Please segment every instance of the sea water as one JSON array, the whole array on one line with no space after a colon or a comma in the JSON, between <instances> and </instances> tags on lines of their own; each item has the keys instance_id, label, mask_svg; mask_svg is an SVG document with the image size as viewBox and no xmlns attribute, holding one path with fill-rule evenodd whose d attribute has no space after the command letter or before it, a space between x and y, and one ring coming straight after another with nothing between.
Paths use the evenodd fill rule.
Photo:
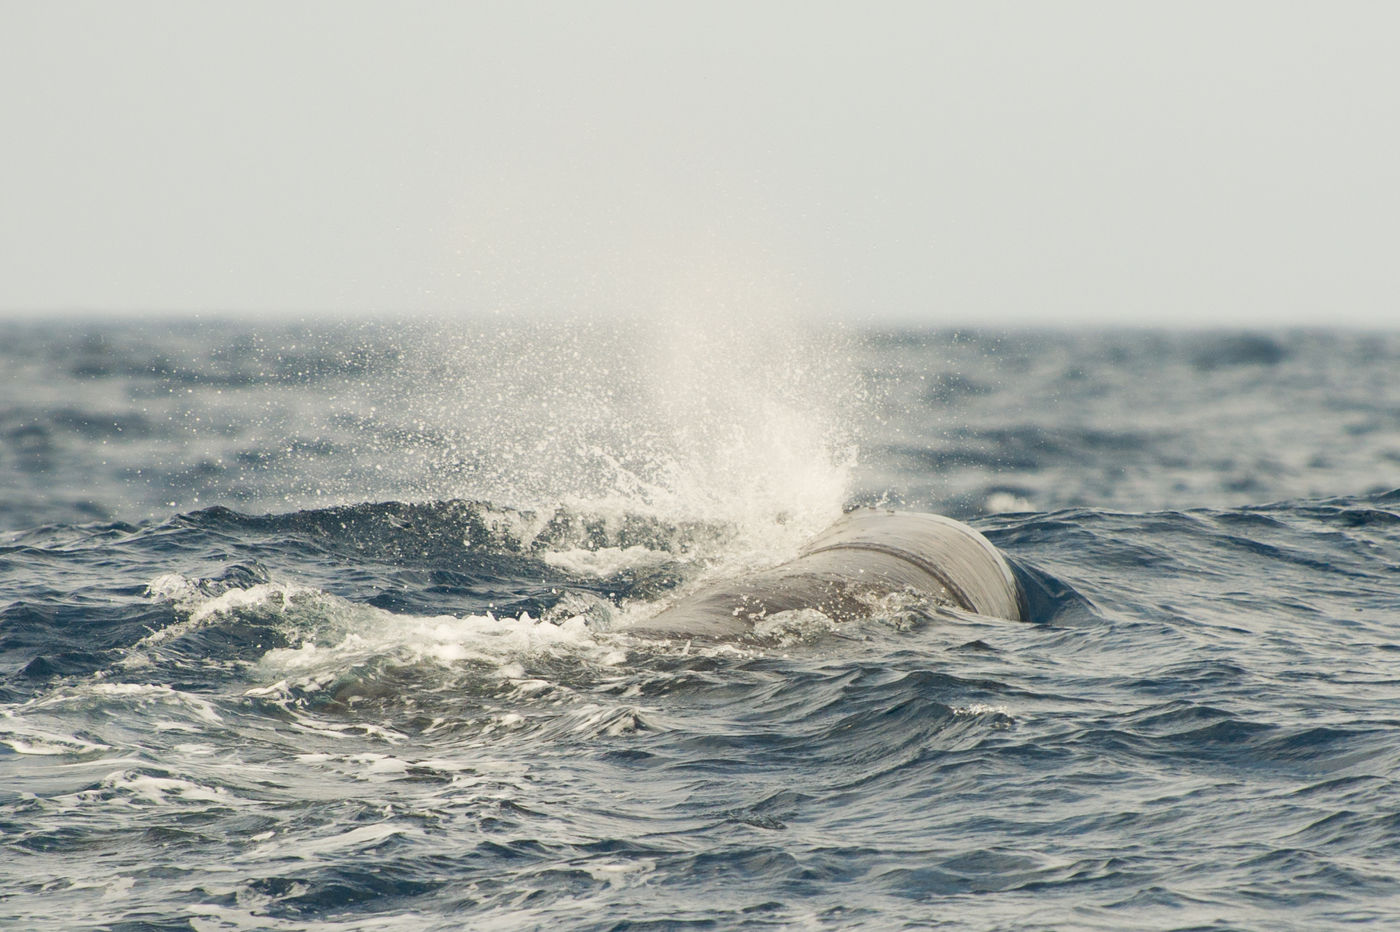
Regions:
<instances>
[{"instance_id":1,"label":"sea water","mask_svg":"<svg viewBox=\"0 0 1400 932\"><path fill-rule=\"evenodd\" d=\"M801 327L733 317L657 323L96 321L0 323L0 926L28 929L633 929L858 928L1313 929L1400 920L1400 334L1342 332L965 332ZM1028 622L985 619L893 597L853 623L800 612L736 642L642 639L625 630L704 580L774 564L853 504L949 513L980 528L1013 562L1032 604Z\"/></svg>"}]
</instances>

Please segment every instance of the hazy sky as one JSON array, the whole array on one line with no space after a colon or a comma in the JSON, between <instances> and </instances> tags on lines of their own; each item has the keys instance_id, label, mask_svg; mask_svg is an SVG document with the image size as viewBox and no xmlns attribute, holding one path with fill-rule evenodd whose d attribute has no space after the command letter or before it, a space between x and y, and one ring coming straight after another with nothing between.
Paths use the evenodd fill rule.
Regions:
<instances>
[{"instance_id":1,"label":"hazy sky","mask_svg":"<svg viewBox=\"0 0 1400 932\"><path fill-rule=\"evenodd\" d=\"M1077 322L1400 325L1400 4L1315 2L709 2L97 2L0 0L0 310L23 313L62 309L183 312L640 311L654 305L710 302L932 324Z\"/></svg>"}]
</instances>

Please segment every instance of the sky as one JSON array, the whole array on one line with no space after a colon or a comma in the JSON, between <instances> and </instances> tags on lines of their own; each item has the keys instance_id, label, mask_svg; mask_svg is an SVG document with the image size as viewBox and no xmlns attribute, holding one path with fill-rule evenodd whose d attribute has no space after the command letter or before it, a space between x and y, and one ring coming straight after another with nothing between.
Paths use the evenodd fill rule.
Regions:
<instances>
[{"instance_id":1,"label":"sky","mask_svg":"<svg viewBox=\"0 0 1400 932\"><path fill-rule=\"evenodd\" d=\"M1164 2L548 2L87 2L0 0L0 314L589 314L717 304L744 313L782 312L913 325L1400 325L1400 3L1240 0Z\"/></svg>"}]
</instances>

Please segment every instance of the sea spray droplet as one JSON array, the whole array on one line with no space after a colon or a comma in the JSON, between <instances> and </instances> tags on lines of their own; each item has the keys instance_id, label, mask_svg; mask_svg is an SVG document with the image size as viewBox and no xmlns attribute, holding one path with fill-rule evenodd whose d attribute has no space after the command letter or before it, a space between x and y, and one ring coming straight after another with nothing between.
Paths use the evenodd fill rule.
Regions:
<instances>
[{"instance_id":1,"label":"sea spray droplet","mask_svg":"<svg viewBox=\"0 0 1400 932\"><path fill-rule=\"evenodd\" d=\"M773 525L787 526L794 540L835 515L850 491L858 382L842 334L766 316L757 310L744 316L691 312L653 321L540 323L478 329L466 324L435 339L448 363L421 374L404 403L423 410L420 455L431 463L419 488L429 497L466 497L535 508L563 501L594 512L622 508L684 519L724 520L771 537Z\"/></svg>"}]
</instances>

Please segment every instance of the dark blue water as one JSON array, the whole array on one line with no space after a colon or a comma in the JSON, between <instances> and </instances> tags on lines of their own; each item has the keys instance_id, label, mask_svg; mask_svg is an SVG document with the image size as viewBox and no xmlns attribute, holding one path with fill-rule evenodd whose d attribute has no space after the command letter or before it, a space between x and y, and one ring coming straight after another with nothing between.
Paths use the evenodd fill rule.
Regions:
<instances>
[{"instance_id":1,"label":"dark blue water","mask_svg":"<svg viewBox=\"0 0 1400 932\"><path fill-rule=\"evenodd\" d=\"M534 326L476 324L6 323L0 335L0 926L30 929L889 928L1313 929L1400 921L1400 334L1330 332L1196 333L811 332L761 323ZM878 501L969 519L1013 560L1033 604L1030 623L982 619L903 601L841 625L808 616L738 643L646 641L622 630L704 579L782 560L848 505Z\"/></svg>"}]
</instances>

